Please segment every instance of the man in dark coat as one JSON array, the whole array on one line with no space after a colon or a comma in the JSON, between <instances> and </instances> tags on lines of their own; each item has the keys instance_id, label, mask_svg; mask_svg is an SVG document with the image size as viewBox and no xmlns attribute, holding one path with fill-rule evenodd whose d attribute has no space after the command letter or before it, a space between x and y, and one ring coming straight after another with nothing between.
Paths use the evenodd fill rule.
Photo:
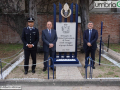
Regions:
<instances>
[{"instance_id":1,"label":"man in dark coat","mask_svg":"<svg viewBox=\"0 0 120 90\"><path fill-rule=\"evenodd\" d=\"M47 24L47 29L43 30L42 33L43 49L44 49L44 61L48 60L48 57L50 53L50 57L52 57L54 61L54 56L56 49L56 45L57 37L56 30L52 29L52 22L48 21ZM46 71L47 67L47 62L44 62L44 66L43 71ZM52 66L52 62L51 60L51 64ZM53 68L51 68L52 69L53 71ZM55 70L56 69L54 69L54 70Z\"/></svg>"},{"instance_id":2,"label":"man in dark coat","mask_svg":"<svg viewBox=\"0 0 120 90\"><path fill-rule=\"evenodd\" d=\"M90 52L91 54L92 61L93 59L95 61L95 52L97 47L97 43L96 42L98 38L98 31L94 29L93 28L93 24L94 23L90 22L88 24L88 29L84 31L83 39L84 43L83 45L85 52L85 63L87 59L87 57L89 57ZM94 70L95 68L94 63L95 65L95 63L94 61L92 66ZM89 62L90 61L86 62L89 63ZM86 67L86 66L85 65L85 67Z\"/></svg>"}]
</instances>

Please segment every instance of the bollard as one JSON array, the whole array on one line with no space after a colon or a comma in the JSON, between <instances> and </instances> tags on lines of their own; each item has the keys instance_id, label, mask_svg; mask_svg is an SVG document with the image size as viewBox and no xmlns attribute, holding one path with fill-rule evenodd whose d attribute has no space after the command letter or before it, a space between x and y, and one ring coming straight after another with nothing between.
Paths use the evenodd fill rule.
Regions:
<instances>
[{"instance_id":1,"label":"bollard","mask_svg":"<svg viewBox=\"0 0 120 90\"><path fill-rule=\"evenodd\" d=\"M3 79L2 74L2 63L0 58L0 62L1 70L1 79Z\"/></svg>"}]
</instances>

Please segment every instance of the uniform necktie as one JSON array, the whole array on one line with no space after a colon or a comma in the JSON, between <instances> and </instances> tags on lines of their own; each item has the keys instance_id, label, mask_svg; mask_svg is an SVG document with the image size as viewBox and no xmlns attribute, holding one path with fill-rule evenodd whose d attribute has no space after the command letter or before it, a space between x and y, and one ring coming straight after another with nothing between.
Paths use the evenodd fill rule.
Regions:
<instances>
[{"instance_id":1,"label":"uniform necktie","mask_svg":"<svg viewBox=\"0 0 120 90\"><path fill-rule=\"evenodd\" d=\"M91 35L91 31L90 29L89 37L89 41L90 43Z\"/></svg>"}]
</instances>

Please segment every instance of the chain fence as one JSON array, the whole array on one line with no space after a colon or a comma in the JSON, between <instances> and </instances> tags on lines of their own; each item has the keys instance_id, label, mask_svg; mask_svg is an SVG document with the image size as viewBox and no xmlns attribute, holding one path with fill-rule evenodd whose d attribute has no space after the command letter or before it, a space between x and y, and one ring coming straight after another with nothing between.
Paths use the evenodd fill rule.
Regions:
<instances>
[{"instance_id":1,"label":"chain fence","mask_svg":"<svg viewBox=\"0 0 120 90\"><path fill-rule=\"evenodd\" d=\"M11 58L19 54L23 49L22 48L19 52L9 57L5 58L1 58L1 62L6 64L11 65L13 63L9 63L4 61L3 60ZM46 60L40 63L28 65L17 65L20 66L27 66L38 65L48 61L50 60ZM118 66L116 65L112 65L101 63L101 65L114 66ZM117 54L119 55L119 53L114 52L116 51L110 50ZM99 64L99 62L92 60L96 63ZM120 65L120 63L116 63L119 65ZM107 48L106 46L105 48ZM104 45L105 45L105 44L104 43Z\"/></svg>"},{"instance_id":2,"label":"chain fence","mask_svg":"<svg viewBox=\"0 0 120 90\"><path fill-rule=\"evenodd\" d=\"M23 49L23 48L19 50L21 51L19 51L15 54L9 57L3 58L0 59L3 60L4 60L12 58L19 54Z\"/></svg>"},{"instance_id":3,"label":"chain fence","mask_svg":"<svg viewBox=\"0 0 120 90\"><path fill-rule=\"evenodd\" d=\"M102 53L100 54L105 54L109 55L107 54L114 56L112 58L116 59L114 60L119 59L120 55L120 53L116 52L110 48L102 41L101 45L101 49ZM5 62L4 60L12 58L18 55L19 55L19 54L23 49L23 48L19 50L21 51L19 51L15 54L9 57L3 58L2 57L0 63L4 63L8 65L12 65L12 63ZM27 65L16 65L21 67L28 66L39 65L45 63L43 62L47 62L50 60L46 60L44 61L39 63ZM120 65L120 64L118 61L116 64L112 65L113 64L109 65L111 64L100 63L101 65L108 66L115 67L119 65ZM93 71L92 69L89 77L92 77ZM99 62L98 61L90 60L91 61L96 63L99 64ZM100 36L98 40L101 40L101 38L104 39L105 37ZM100 46L100 43L97 44L99 49ZM113 38L113 37L112 36L112 38ZM115 36L115 38L116 38L116 37Z\"/></svg>"},{"instance_id":4,"label":"chain fence","mask_svg":"<svg viewBox=\"0 0 120 90\"><path fill-rule=\"evenodd\" d=\"M26 66L30 66L42 64L45 62L47 62L47 66L50 67L52 67L53 69L53 78L54 80L54 62L52 57L49 57L48 60L46 60L42 62L36 64L26 65L16 65L18 66L22 66L22 67ZM3 74L2 69L2 63L4 63L8 65L12 65L12 63L9 63L1 60L3 59L3 60L14 57L15 56L20 53L23 49L22 49L17 53L15 54L10 57L8 57L0 59L1 72L1 79L3 79L2 72ZM49 60L52 60L53 64L53 65L49 65ZM48 69L48 80L49 78L49 67Z\"/></svg>"}]
</instances>

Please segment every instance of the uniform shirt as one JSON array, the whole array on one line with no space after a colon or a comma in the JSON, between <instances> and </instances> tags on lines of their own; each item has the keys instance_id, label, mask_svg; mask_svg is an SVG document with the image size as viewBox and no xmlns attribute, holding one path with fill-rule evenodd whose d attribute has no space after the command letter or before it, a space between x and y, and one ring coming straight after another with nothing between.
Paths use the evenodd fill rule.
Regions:
<instances>
[{"instance_id":1,"label":"uniform shirt","mask_svg":"<svg viewBox=\"0 0 120 90\"><path fill-rule=\"evenodd\" d=\"M29 26L27 27L31 30L34 30L34 27L29 27Z\"/></svg>"},{"instance_id":2,"label":"uniform shirt","mask_svg":"<svg viewBox=\"0 0 120 90\"><path fill-rule=\"evenodd\" d=\"M22 48L26 49L31 50L36 50L37 48L37 44L39 40L39 32L37 28L31 27L28 26L28 27L23 28L22 38L23 44L24 42L24 47ZM27 46L28 44L32 44L33 46L33 48L28 48Z\"/></svg>"},{"instance_id":3,"label":"uniform shirt","mask_svg":"<svg viewBox=\"0 0 120 90\"><path fill-rule=\"evenodd\" d=\"M29 26L27 27L31 30L34 30L34 27L29 27ZM27 43L26 47L28 45ZM32 43L33 47L35 46L33 45Z\"/></svg>"}]
</instances>

